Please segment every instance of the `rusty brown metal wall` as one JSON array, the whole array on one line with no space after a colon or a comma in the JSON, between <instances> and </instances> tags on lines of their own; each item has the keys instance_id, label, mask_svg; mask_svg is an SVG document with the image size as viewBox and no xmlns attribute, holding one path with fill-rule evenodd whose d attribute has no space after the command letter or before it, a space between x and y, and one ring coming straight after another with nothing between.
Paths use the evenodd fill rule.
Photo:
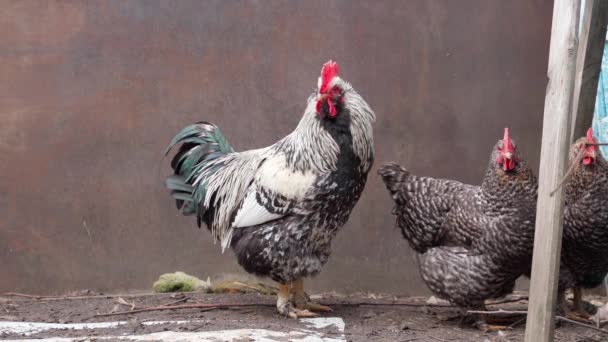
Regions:
<instances>
[{"instance_id":1,"label":"rusty brown metal wall","mask_svg":"<svg viewBox=\"0 0 608 342\"><path fill-rule=\"evenodd\" d=\"M377 162L398 161L417 173L478 183L487 163L490 148L507 124L532 165L538 164L552 1L461 0L457 1L227 1L3 1L0 18L0 289L49 293L85 288L107 291L148 288L160 273L181 270L201 276L240 271L230 251L222 255L205 230L196 229L192 219L179 216L162 183L169 162L160 153L179 128L202 119L217 123L238 150L265 146L288 134L298 121L324 61L333 58L340 63L341 74L365 97L379 116L375 127ZM333 257L313 283L315 289L345 291L364 290L416 294L426 292L417 273L414 255L393 225L390 200L373 170L364 195L346 227L335 237Z\"/></svg>"}]
</instances>

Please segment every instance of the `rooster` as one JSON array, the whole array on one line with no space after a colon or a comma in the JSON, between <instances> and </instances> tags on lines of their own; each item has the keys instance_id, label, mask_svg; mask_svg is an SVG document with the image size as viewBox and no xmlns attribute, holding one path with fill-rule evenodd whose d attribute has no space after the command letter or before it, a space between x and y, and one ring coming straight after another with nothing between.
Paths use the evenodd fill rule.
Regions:
<instances>
[{"instance_id":1,"label":"rooster","mask_svg":"<svg viewBox=\"0 0 608 342\"><path fill-rule=\"evenodd\" d=\"M464 309L483 309L485 300L500 297L512 292L516 279L530 267L533 243L537 180L535 175L521 157L514 141L510 139L508 129L504 129L504 137L495 145L481 186L473 186L450 180L415 176L396 164L388 164L380 168L379 172L395 203L394 213L397 217L397 222L405 238L417 253L421 276L433 293ZM487 329L501 328L486 325L483 318L480 322Z\"/></svg>"},{"instance_id":2,"label":"rooster","mask_svg":"<svg viewBox=\"0 0 608 342\"><path fill-rule=\"evenodd\" d=\"M560 307L576 320L576 316L589 317L583 308L582 295L582 288L593 288L599 286L608 272L608 164L599 151L591 127L587 132L586 136L579 139L570 147L569 159L572 169L565 188L565 200L564 223L559 289ZM575 313L570 313L565 303L564 291L568 288L573 288Z\"/></svg>"},{"instance_id":3,"label":"rooster","mask_svg":"<svg viewBox=\"0 0 608 342\"><path fill-rule=\"evenodd\" d=\"M235 153L218 128L212 123L202 122L186 127L174 137L167 149L166 154L175 146L182 144L171 163L175 174L167 178L166 185L184 215L196 215L198 226L205 222L215 240L221 242L222 251L229 247L233 250L240 265L249 273L270 278L279 283L277 309L280 314L294 318L316 316L315 311L332 311L327 307L311 302L304 291L303 279L318 274L330 256L332 239L348 219L364 188L368 174L373 162L373 124L375 115L371 108L349 83L338 77L338 64L330 61L323 65L316 90L309 98L302 118L293 132L273 145L264 148Z\"/></svg>"}]
</instances>

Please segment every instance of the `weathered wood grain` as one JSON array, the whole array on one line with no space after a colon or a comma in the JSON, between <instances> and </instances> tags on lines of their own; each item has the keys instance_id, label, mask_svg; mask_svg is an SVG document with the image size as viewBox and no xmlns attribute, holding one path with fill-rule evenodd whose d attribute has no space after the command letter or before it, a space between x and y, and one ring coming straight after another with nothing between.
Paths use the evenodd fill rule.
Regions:
<instances>
[{"instance_id":1,"label":"weathered wood grain","mask_svg":"<svg viewBox=\"0 0 608 342\"><path fill-rule=\"evenodd\" d=\"M548 71L549 82L546 91L539 176L539 188L530 292L530 296L525 337L526 342L546 342L553 341L554 317L561 246L564 200L562 187L551 196L551 192L557 185L565 172L570 139L571 112L577 49L577 28L579 16L580 0L556 0L554 5Z\"/></svg>"}]
</instances>

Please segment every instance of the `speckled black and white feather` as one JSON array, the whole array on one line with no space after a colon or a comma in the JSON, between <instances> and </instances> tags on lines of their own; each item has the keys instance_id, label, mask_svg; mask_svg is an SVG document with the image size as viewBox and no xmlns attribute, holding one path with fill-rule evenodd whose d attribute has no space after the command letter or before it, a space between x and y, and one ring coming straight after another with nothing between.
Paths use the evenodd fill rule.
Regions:
<instances>
[{"instance_id":1,"label":"speckled black and white feather","mask_svg":"<svg viewBox=\"0 0 608 342\"><path fill-rule=\"evenodd\" d=\"M421 275L431 290L437 295L463 307L480 307L485 299L502 296L510 292L516 279L529 268L533 244L534 224L537 179L521 157L513 170L505 171L496 163L497 149L503 145L500 140L494 148L486 173L481 186L468 185L452 180L416 176L395 164L384 165L379 171L395 203L393 211L403 235L418 253Z\"/></svg>"},{"instance_id":2,"label":"speckled black and white feather","mask_svg":"<svg viewBox=\"0 0 608 342\"><path fill-rule=\"evenodd\" d=\"M335 118L324 114L329 108L322 107L320 116L316 110L317 93L310 96L302 119L293 132L273 145L265 148L240 152L221 153L200 161L186 176L179 167L175 168L177 176L187 180L185 185L192 187L190 193L200 220L206 223L215 238L221 242L223 249L231 245L240 263L248 272L284 283L318 273L330 254L331 241L340 227L344 225L362 192L373 161L373 140L372 125L376 116L363 98L346 82L335 76L330 86L337 86L343 91L333 105L339 110ZM181 193L180 200L188 196ZM184 141L174 141L174 145Z\"/></svg>"}]
</instances>

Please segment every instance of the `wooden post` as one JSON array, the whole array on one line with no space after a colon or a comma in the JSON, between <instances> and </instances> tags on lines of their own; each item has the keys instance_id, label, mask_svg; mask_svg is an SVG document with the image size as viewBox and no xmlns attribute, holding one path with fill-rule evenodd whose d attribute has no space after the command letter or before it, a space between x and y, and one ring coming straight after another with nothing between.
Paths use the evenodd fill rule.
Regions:
<instances>
[{"instance_id":1,"label":"wooden post","mask_svg":"<svg viewBox=\"0 0 608 342\"><path fill-rule=\"evenodd\" d=\"M573 101L572 133L570 137L571 142L585 135L587 129L591 127L595 105L599 77L606 36L608 21L608 0L586 0L583 15L581 30L579 34L579 42L576 65L575 86Z\"/></svg>"},{"instance_id":2,"label":"wooden post","mask_svg":"<svg viewBox=\"0 0 608 342\"><path fill-rule=\"evenodd\" d=\"M580 6L580 0L555 0L554 4L548 70L549 80L546 93L543 124L538 197L530 293L525 338L525 342L548 342L553 340L554 322L554 315L560 259L564 201L563 194L563 186L550 197L550 192L556 188L565 171L570 140L571 113L577 46L577 31Z\"/></svg>"}]
</instances>

